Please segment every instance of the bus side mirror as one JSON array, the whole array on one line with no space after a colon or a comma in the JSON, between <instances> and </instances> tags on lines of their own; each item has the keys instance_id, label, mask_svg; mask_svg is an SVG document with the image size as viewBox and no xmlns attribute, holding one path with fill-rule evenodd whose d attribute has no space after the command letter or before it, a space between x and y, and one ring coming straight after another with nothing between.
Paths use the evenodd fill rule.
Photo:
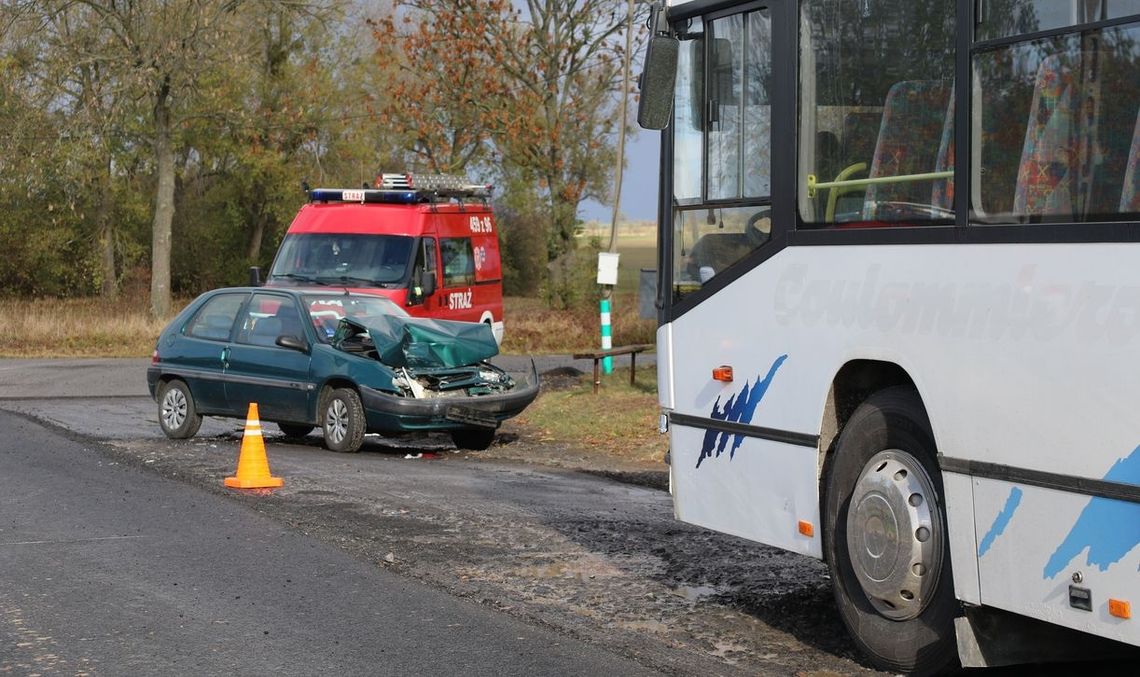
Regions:
<instances>
[{"instance_id":1,"label":"bus side mirror","mask_svg":"<svg viewBox=\"0 0 1140 677\"><path fill-rule=\"evenodd\" d=\"M655 35L648 41L643 72L641 76L641 94L638 111L638 124L645 129L662 130L668 125L672 111L679 47L679 40L669 35Z\"/></svg>"}]
</instances>

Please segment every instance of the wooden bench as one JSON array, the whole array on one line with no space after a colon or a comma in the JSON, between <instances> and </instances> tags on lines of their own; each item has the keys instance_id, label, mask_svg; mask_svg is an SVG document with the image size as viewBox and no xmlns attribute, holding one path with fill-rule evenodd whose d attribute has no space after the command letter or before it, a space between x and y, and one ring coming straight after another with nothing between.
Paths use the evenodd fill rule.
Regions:
<instances>
[{"instance_id":1,"label":"wooden bench","mask_svg":"<svg viewBox=\"0 0 1140 677\"><path fill-rule=\"evenodd\" d=\"M653 344L635 344L590 352L577 353L572 356L576 359L593 359L593 394L597 393L600 386L600 363L602 359L619 355L629 354L631 358L630 371L630 382L631 386L635 384L636 362L636 355L641 352L653 348Z\"/></svg>"}]
</instances>

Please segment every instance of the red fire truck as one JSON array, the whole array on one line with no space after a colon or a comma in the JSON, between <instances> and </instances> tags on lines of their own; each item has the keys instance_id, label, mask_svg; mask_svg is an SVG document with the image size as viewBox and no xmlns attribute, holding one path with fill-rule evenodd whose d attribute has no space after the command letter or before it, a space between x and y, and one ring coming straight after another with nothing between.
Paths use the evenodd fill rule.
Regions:
<instances>
[{"instance_id":1,"label":"red fire truck","mask_svg":"<svg viewBox=\"0 0 1140 677\"><path fill-rule=\"evenodd\" d=\"M458 177L439 175L381 174L372 189L310 189L309 203L303 206L291 224L268 274L267 286L332 286L381 294L394 300L415 316L488 323L500 343L503 335L502 279L499 243L490 201L491 185L473 185Z\"/></svg>"}]
</instances>

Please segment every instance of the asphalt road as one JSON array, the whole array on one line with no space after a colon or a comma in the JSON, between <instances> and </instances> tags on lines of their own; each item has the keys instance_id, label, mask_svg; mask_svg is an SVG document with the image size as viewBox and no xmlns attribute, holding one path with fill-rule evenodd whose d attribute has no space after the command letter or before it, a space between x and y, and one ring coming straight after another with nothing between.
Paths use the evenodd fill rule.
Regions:
<instances>
[{"instance_id":1,"label":"asphalt road","mask_svg":"<svg viewBox=\"0 0 1140 677\"><path fill-rule=\"evenodd\" d=\"M254 504L243 504L118 463L96 450L20 417L0 412L0 601L0 673L31 674L517 674L649 674L637 664L597 648L448 595L372 565L261 514Z\"/></svg>"},{"instance_id":2,"label":"asphalt road","mask_svg":"<svg viewBox=\"0 0 1140 677\"><path fill-rule=\"evenodd\" d=\"M456 453L446 435L369 439L360 454L337 454L324 449L318 432L300 443L266 429L272 472L285 478L285 486L269 493L226 490L220 480L233 472L243 422L208 419L196 439L175 442L162 436L144 382L146 360L45 361L0 359L0 411L0 446L0 672L59 674L389 674L557 674L810 675L827 677L868 672L839 621L824 567L820 562L676 522L668 493L573 471L496 460L487 452ZM560 451L521 435L502 448L515 457ZM562 358L539 366L590 368ZM1109 665L1082 674L1118 674L1121 667ZM1037 674L1070 674L1072 665Z\"/></svg>"}]
</instances>

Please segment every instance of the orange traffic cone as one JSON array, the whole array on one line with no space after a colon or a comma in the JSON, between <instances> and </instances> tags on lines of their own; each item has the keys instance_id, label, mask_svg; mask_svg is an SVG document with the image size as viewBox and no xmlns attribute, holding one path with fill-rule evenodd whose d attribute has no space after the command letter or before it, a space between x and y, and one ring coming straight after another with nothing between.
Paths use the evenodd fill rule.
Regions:
<instances>
[{"instance_id":1,"label":"orange traffic cone","mask_svg":"<svg viewBox=\"0 0 1140 677\"><path fill-rule=\"evenodd\" d=\"M266 488L283 486L283 479L279 477L272 477L269 468L258 413L258 404L250 403L242 441L236 475L224 479L224 486L235 488Z\"/></svg>"}]
</instances>

